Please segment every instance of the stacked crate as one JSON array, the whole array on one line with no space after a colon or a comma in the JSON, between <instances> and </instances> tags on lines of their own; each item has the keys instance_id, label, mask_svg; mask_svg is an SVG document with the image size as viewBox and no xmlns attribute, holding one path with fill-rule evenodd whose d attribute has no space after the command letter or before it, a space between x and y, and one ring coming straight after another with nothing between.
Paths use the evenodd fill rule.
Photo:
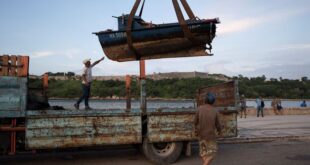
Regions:
<instances>
[{"instance_id":1,"label":"stacked crate","mask_svg":"<svg viewBox=\"0 0 310 165\"><path fill-rule=\"evenodd\" d=\"M5 55L0 55L0 134L2 138L0 142L0 146L4 146L4 151L6 152L5 144L10 144L9 149L10 147L9 154L13 156L16 152L17 144L17 136L22 136L23 132L25 131L24 120L27 103L27 95L28 91L27 86L28 81L29 63L29 56ZM17 134L17 132L22 132L21 134Z\"/></svg>"},{"instance_id":2,"label":"stacked crate","mask_svg":"<svg viewBox=\"0 0 310 165\"><path fill-rule=\"evenodd\" d=\"M27 56L22 56L10 55L12 56L6 55L1 55L0 58L0 76L13 76L22 77L26 77L28 76L29 68L29 57Z\"/></svg>"}]
</instances>

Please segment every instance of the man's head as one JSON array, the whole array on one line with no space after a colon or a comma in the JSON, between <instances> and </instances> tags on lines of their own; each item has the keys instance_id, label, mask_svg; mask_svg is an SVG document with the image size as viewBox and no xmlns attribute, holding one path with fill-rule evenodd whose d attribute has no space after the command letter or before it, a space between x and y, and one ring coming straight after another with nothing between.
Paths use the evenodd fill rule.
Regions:
<instances>
[{"instance_id":1,"label":"man's head","mask_svg":"<svg viewBox=\"0 0 310 165\"><path fill-rule=\"evenodd\" d=\"M90 67L91 66L91 62L89 61L92 59L86 59L82 61L84 62L83 63L86 67Z\"/></svg>"},{"instance_id":2,"label":"man's head","mask_svg":"<svg viewBox=\"0 0 310 165\"><path fill-rule=\"evenodd\" d=\"M216 99L214 94L210 92L208 92L205 98L205 103L211 105L213 105Z\"/></svg>"}]
</instances>

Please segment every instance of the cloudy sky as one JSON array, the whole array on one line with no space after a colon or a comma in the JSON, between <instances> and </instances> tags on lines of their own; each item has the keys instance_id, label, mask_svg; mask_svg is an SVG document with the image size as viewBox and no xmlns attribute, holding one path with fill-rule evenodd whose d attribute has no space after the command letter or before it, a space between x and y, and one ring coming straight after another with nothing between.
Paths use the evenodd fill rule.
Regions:
<instances>
[{"instance_id":1,"label":"cloudy sky","mask_svg":"<svg viewBox=\"0 0 310 165\"><path fill-rule=\"evenodd\" d=\"M290 78L297 79L303 76L310 76L310 0L195 0L187 0L197 16L201 18L212 18L219 17L221 23L218 27L218 32L213 44L214 57L200 57L154 60L146 62L148 75L155 72L192 71L197 71L213 73L220 73L232 76L241 74L245 76L255 77L265 75L269 78ZM97 37L91 33L108 29L117 29L116 19L111 17L129 13L135 0L26 0L0 0L0 54L14 54L27 55L31 56L30 73L39 75L48 71L55 72L64 72L71 71L81 73L83 59L87 58L98 59L104 55ZM171 0L146 0L143 19L155 23L168 23L177 21L173 8ZM132 62L120 63L109 60L105 60L94 69L94 75L116 75L139 74L138 62Z\"/></svg>"}]
</instances>

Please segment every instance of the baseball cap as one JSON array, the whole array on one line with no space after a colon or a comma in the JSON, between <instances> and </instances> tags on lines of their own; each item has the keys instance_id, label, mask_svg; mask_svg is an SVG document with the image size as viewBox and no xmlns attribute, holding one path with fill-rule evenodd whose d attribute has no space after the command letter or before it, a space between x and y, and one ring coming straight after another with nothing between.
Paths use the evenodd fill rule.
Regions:
<instances>
[{"instance_id":1,"label":"baseball cap","mask_svg":"<svg viewBox=\"0 0 310 165\"><path fill-rule=\"evenodd\" d=\"M89 61L91 61L91 59L85 59L84 61L83 59L83 64L85 64Z\"/></svg>"}]
</instances>

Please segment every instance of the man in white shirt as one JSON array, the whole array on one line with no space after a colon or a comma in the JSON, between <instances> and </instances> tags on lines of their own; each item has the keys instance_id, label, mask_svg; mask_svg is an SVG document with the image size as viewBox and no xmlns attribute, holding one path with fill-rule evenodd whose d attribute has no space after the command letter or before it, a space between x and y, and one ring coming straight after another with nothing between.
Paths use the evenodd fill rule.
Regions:
<instances>
[{"instance_id":1,"label":"man in white shirt","mask_svg":"<svg viewBox=\"0 0 310 165\"><path fill-rule=\"evenodd\" d=\"M100 60L96 61L92 64L91 64L90 60L92 59L85 59L83 62L83 63L85 66L83 70L82 77L82 86L83 94L74 106L77 109L79 109L79 105L82 101L84 98L85 104L85 110L91 110L91 108L89 106L88 102L90 94L90 91L92 79L92 68L99 63L104 60L104 58L103 56Z\"/></svg>"}]
</instances>

